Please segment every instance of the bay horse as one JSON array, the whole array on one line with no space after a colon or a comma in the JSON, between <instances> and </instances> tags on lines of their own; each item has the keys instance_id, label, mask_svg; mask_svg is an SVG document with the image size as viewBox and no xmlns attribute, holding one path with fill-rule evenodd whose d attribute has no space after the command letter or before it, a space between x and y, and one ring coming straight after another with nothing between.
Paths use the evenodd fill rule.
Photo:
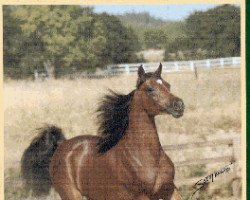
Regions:
<instances>
[{"instance_id":1,"label":"bay horse","mask_svg":"<svg viewBox=\"0 0 250 200\"><path fill-rule=\"evenodd\" d=\"M181 197L174 184L174 177L175 171L174 164L165 153L160 143L155 123L155 116L159 114L169 114L176 118L182 117L184 110L184 104L181 99L173 95L170 91L170 84L163 80L161 76L162 68L161 64L155 72L146 73L141 65L138 69L138 76L136 89L127 95L124 95L113 92L105 96L98 109L98 116L100 125L99 130L99 136L83 135L66 140L61 129L53 125L49 125L40 130L40 134L36 137L25 151L22 157L21 166L21 172L27 188L35 195L45 195L49 193L51 186L58 192L62 200L81 200L83 196L91 200L157 200L161 199L166 200L174 199L179 200Z\"/></svg>"}]
</instances>

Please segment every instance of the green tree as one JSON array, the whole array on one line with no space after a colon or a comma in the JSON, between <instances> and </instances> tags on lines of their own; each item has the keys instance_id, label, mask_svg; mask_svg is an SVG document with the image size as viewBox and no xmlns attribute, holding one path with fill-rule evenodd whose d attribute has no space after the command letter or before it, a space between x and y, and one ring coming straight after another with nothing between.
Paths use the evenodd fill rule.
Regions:
<instances>
[{"instance_id":1,"label":"green tree","mask_svg":"<svg viewBox=\"0 0 250 200\"><path fill-rule=\"evenodd\" d=\"M146 48L152 48L159 49L164 48L165 44L166 46L167 40L168 40L167 35L164 30L160 29L151 29L153 30L148 30L144 32L144 39Z\"/></svg>"},{"instance_id":2,"label":"green tree","mask_svg":"<svg viewBox=\"0 0 250 200\"><path fill-rule=\"evenodd\" d=\"M28 39L26 43L26 56L24 56L20 65L24 64L25 65L34 63L32 68L35 68L43 65L47 71L57 72L57 74L67 67L77 70L93 68L98 65L98 53L104 48L105 40L99 23L95 20L94 15L91 9L78 6L22 6L18 8L14 14L17 19L23 19L21 26L24 37Z\"/></svg>"},{"instance_id":3,"label":"green tree","mask_svg":"<svg viewBox=\"0 0 250 200\"><path fill-rule=\"evenodd\" d=\"M116 16L110 15L104 13L100 15L99 14L98 18L103 25L103 29L105 33L105 37L107 42L104 49L102 53L102 58L105 64L106 63L118 63L135 62L137 58L136 59L135 53L140 49L140 45L137 37L132 29L128 27L125 27L121 22Z\"/></svg>"},{"instance_id":4,"label":"green tree","mask_svg":"<svg viewBox=\"0 0 250 200\"><path fill-rule=\"evenodd\" d=\"M186 32L190 40L189 47L195 49L201 48L202 49L206 49L210 51L210 53L214 52L214 56L240 56L240 8L236 6L232 5L222 5L204 12L196 12L189 16L186 20Z\"/></svg>"},{"instance_id":5,"label":"green tree","mask_svg":"<svg viewBox=\"0 0 250 200\"><path fill-rule=\"evenodd\" d=\"M186 51L189 55L189 59L198 59L208 57L221 57L240 56L240 9L238 6L230 5L221 5L203 12L201 11L197 11L190 15L188 17L185 21L185 32L186 36L180 39L176 39L171 46L172 53L176 53L178 51ZM166 49L166 55L165 59L167 59L168 52L170 52L169 45Z\"/></svg>"},{"instance_id":6,"label":"green tree","mask_svg":"<svg viewBox=\"0 0 250 200\"><path fill-rule=\"evenodd\" d=\"M19 76L22 72L22 68L18 67L17 67L20 62L22 57L24 56L23 45L23 41L21 35L22 31L20 27L20 20L13 17L12 17L11 13L15 11L16 7L4 6L3 7L3 49L4 47L3 55L3 59L5 68L4 71L4 75L8 75L12 77L19 78Z\"/></svg>"},{"instance_id":7,"label":"green tree","mask_svg":"<svg viewBox=\"0 0 250 200\"><path fill-rule=\"evenodd\" d=\"M13 67L20 69L20 74L29 76L33 74L34 70L45 71L53 77L54 75L59 76L68 73L76 73L84 70L93 71L98 67L104 67L108 63L131 62L136 59L135 53L137 46L138 40L132 30L122 25L119 19L114 16L106 15L99 15L94 13L92 8L77 6L6 6L4 9L4 39L5 41L4 46L5 58L4 66L5 72L12 71ZM13 34L17 38L15 41L13 38Z\"/></svg>"}]
</instances>

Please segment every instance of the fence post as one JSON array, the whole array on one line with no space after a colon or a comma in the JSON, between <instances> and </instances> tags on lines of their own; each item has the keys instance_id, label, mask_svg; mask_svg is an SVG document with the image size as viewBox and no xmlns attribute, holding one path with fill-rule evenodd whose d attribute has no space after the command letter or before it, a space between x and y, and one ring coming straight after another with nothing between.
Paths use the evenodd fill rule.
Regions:
<instances>
[{"instance_id":1,"label":"fence post","mask_svg":"<svg viewBox=\"0 0 250 200\"><path fill-rule=\"evenodd\" d=\"M220 61L220 66L223 67L224 67L224 58L221 58Z\"/></svg>"},{"instance_id":2,"label":"fence post","mask_svg":"<svg viewBox=\"0 0 250 200\"><path fill-rule=\"evenodd\" d=\"M110 74L112 73L111 66L109 64L107 67L107 73Z\"/></svg>"},{"instance_id":3,"label":"fence post","mask_svg":"<svg viewBox=\"0 0 250 200\"><path fill-rule=\"evenodd\" d=\"M179 71L179 69L178 62L174 62L176 72L177 71Z\"/></svg>"},{"instance_id":4,"label":"fence post","mask_svg":"<svg viewBox=\"0 0 250 200\"><path fill-rule=\"evenodd\" d=\"M192 61L190 61L190 65L191 71L194 71L194 62Z\"/></svg>"},{"instance_id":5,"label":"fence post","mask_svg":"<svg viewBox=\"0 0 250 200\"><path fill-rule=\"evenodd\" d=\"M129 74L130 72L129 65L127 64L126 63L125 68L126 74Z\"/></svg>"},{"instance_id":6,"label":"fence post","mask_svg":"<svg viewBox=\"0 0 250 200\"><path fill-rule=\"evenodd\" d=\"M240 186L241 184L239 179L241 172L241 168L240 170L241 163L239 163L241 155L240 153L241 151L241 143L239 137L234 137L233 140L233 157L234 165L233 169L234 177L232 183L232 187L233 195L234 197L238 197L240 192Z\"/></svg>"},{"instance_id":7,"label":"fence post","mask_svg":"<svg viewBox=\"0 0 250 200\"><path fill-rule=\"evenodd\" d=\"M206 67L209 68L210 68L211 64L210 63L210 59L207 59L206 62Z\"/></svg>"},{"instance_id":8,"label":"fence post","mask_svg":"<svg viewBox=\"0 0 250 200\"><path fill-rule=\"evenodd\" d=\"M37 80L38 80L38 77L39 75L37 70L34 70L34 79Z\"/></svg>"},{"instance_id":9,"label":"fence post","mask_svg":"<svg viewBox=\"0 0 250 200\"><path fill-rule=\"evenodd\" d=\"M232 62L234 67L236 64L236 58L234 57L232 57Z\"/></svg>"},{"instance_id":10,"label":"fence post","mask_svg":"<svg viewBox=\"0 0 250 200\"><path fill-rule=\"evenodd\" d=\"M194 69L195 78L198 79L198 75L197 66L195 64Z\"/></svg>"}]
</instances>

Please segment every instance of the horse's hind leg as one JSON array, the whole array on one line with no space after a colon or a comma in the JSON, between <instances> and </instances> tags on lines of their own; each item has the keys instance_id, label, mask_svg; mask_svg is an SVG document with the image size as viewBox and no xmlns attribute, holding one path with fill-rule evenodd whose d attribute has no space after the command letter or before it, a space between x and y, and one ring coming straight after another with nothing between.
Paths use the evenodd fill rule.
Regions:
<instances>
[{"instance_id":1,"label":"horse's hind leg","mask_svg":"<svg viewBox=\"0 0 250 200\"><path fill-rule=\"evenodd\" d=\"M66 185L64 185L60 187L55 188L56 190L59 194L62 200L82 200L82 196L79 190L76 189L74 185L64 184Z\"/></svg>"}]
</instances>

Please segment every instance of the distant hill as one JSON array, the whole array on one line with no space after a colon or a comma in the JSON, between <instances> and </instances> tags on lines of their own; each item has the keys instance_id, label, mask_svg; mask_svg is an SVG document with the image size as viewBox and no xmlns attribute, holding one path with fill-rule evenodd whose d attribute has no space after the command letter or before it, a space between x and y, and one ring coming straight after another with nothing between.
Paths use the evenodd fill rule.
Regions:
<instances>
[{"instance_id":1,"label":"distant hill","mask_svg":"<svg viewBox=\"0 0 250 200\"><path fill-rule=\"evenodd\" d=\"M134 25L145 26L149 28L155 27L159 27L165 25L166 23L167 22L160 19L158 19L152 16L147 12L143 12L141 13L127 13L123 15L117 15L122 22L128 25Z\"/></svg>"},{"instance_id":2,"label":"distant hill","mask_svg":"<svg viewBox=\"0 0 250 200\"><path fill-rule=\"evenodd\" d=\"M122 22L125 25L132 28L138 36L143 48L145 48L144 34L146 31L155 30L161 30L165 32L166 37L167 37L169 42L173 42L176 38L185 36L184 35L184 30L183 25L184 27L184 22L182 21L174 21L158 19L158 18L152 16L147 12L135 13L137 12L130 12L132 13L128 13L121 15L117 15L117 16Z\"/></svg>"}]
</instances>

